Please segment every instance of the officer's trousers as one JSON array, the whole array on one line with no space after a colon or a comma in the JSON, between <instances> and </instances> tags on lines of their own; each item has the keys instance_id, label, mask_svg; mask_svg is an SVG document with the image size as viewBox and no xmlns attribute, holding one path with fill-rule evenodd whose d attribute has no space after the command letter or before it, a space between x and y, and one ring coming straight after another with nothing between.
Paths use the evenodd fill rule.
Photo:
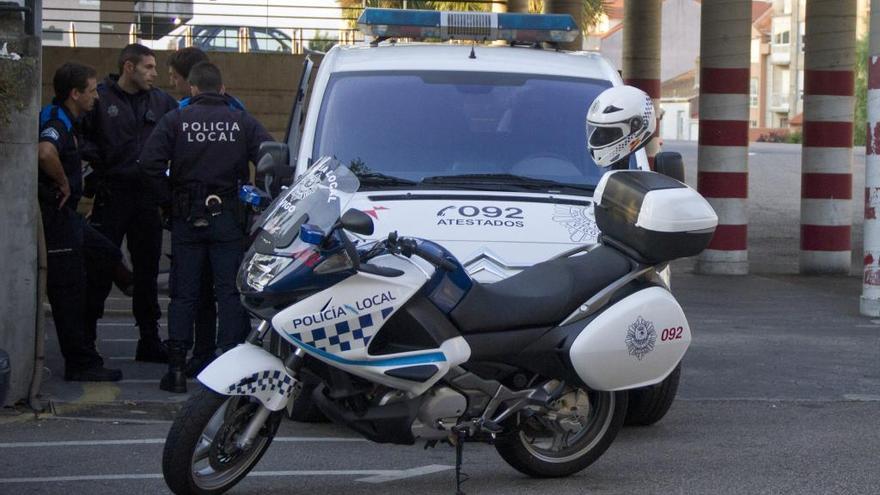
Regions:
<instances>
[{"instance_id":1,"label":"officer's trousers","mask_svg":"<svg viewBox=\"0 0 880 495\"><path fill-rule=\"evenodd\" d=\"M81 216L68 206L58 210L54 205L42 204L41 208L47 252L47 294L51 307L61 350L67 371L79 371L104 365L95 345L96 337L95 326L87 322L87 315L102 305L103 301L93 299L94 287L111 280L113 267L121 261L121 253L111 242L87 224Z\"/></svg>"},{"instance_id":2,"label":"officer's trousers","mask_svg":"<svg viewBox=\"0 0 880 495\"><path fill-rule=\"evenodd\" d=\"M216 350L217 328L217 314L216 301L214 290L213 273L210 266L210 263L206 263L203 272L196 319L195 326L195 342L193 350L193 355L202 357L207 356L213 356Z\"/></svg>"},{"instance_id":3,"label":"officer's trousers","mask_svg":"<svg viewBox=\"0 0 880 495\"><path fill-rule=\"evenodd\" d=\"M210 226L202 228L194 228L183 218L173 218L172 223L172 256L175 261L172 265L171 300L169 307L169 336L171 340L185 342L187 349L191 346L193 338L193 327L199 302L204 270L209 264L213 275L213 284L217 302L219 325L217 335L217 346L224 351L244 341L250 329L249 319L241 304L235 282L237 271L243 255L243 233L234 213L226 211L210 219Z\"/></svg>"},{"instance_id":4,"label":"officer's trousers","mask_svg":"<svg viewBox=\"0 0 880 495\"><path fill-rule=\"evenodd\" d=\"M158 338L158 323L161 313L158 301L157 281L162 243L161 219L157 203L146 196L139 184L112 184L99 190L96 195L92 214L90 218L91 225L114 243L117 247L121 247L123 238L127 239L127 247L130 254L133 271L133 314L142 338ZM112 279L94 288L95 292L92 297L102 301L100 311L93 311L88 315L94 322L103 314L103 304L112 289Z\"/></svg>"}]
</instances>

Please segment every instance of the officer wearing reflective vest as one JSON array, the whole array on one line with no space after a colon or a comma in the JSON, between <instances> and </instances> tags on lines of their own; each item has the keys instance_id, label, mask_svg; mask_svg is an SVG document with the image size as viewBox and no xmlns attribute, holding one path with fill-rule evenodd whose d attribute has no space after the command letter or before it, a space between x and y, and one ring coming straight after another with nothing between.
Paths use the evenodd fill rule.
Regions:
<instances>
[{"instance_id":1,"label":"officer wearing reflective vest","mask_svg":"<svg viewBox=\"0 0 880 495\"><path fill-rule=\"evenodd\" d=\"M157 199L143 189L137 167L137 160L146 141L163 115L177 108L177 101L165 92L153 86L158 75L154 51L138 44L130 44L122 49L118 60L119 76L111 75L98 85L99 102L84 120L84 136L88 142L83 155L91 164L101 184L97 189L90 223L119 247L125 237L133 266L134 286L132 309L140 335L134 360L161 363L167 362L166 350L158 335L158 322L161 316L158 300L157 280L162 246L162 230ZM111 283L96 287L93 297L105 300L111 290ZM89 314L91 325L101 315Z\"/></svg>"},{"instance_id":2,"label":"officer wearing reflective vest","mask_svg":"<svg viewBox=\"0 0 880 495\"><path fill-rule=\"evenodd\" d=\"M188 350L192 344L194 322L204 267L210 263L218 305L219 321L217 345L223 352L243 341L249 327L247 314L241 305L235 282L237 270L243 254L243 207L237 199L238 188L249 179L248 161L256 162L260 143L273 140L263 126L247 113L230 106L230 98L226 96L219 68L203 61L192 68L189 76L193 97L190 104L163 117L144 149L140 159L140 168L147 185L157 193L171 210L172 256L176 261L172 267L172 289L169 310L169 370L160 383L160 389L178 393L186 392L184 369Z\"/></svg>"},{"instance_id":3,"label":"officer wearing reflective vest","mask_svg":"<svg viewBox=\"0 0 880 495\"><path fill-rule=\"evenodd\" d=\"M55 99L41 111L38 153L39 174L38 194L47 252L47 292L65 365L64 379L70 381L119 381L123 375L118 369L107 369L95 345L96 336L95 327L88 325L86 315L90 308L102 305L103 300L89 300L89 289L99 280L110 281L113 267L119 264L122 256L118 248L87 224L76 208L82 194L82 165L76 126L77 120L92 108L98 97L96 74L94 68L74 63L65 63L55 73L53 79Z\"/></svg>"}]
</instances>

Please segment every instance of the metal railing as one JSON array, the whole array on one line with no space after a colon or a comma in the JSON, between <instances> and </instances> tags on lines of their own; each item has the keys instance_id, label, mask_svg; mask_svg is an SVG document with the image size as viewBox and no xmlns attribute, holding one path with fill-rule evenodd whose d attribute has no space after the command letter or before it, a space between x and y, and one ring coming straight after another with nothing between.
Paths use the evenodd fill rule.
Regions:
<instances>
[{"instance_id":1,"label":"metal railing","mask_svg":"<svg viewBox=\"0 0 880 495\"><path fill-rule=\"evenodd\" d=\"M131 10L119 7L120 2L105 6L100 0L82 0L72 4L71 0L42 0L44 44L75 46L120 46L130 42L139 42L158 50L194 45L209 50L252 52L281 51L291 53L302 53L309 50L324 51L334 44L351 44L363 40L363 35L356 29L355 21L365 7L431 8L432 2L405 0L207 0L138 0ZM480 11L491 11L493 3L506 3L506 0L463 0L454 4L453 8ZM214 29L213 35L198 35L206 27Z\"/></svg>"}]
</instances>

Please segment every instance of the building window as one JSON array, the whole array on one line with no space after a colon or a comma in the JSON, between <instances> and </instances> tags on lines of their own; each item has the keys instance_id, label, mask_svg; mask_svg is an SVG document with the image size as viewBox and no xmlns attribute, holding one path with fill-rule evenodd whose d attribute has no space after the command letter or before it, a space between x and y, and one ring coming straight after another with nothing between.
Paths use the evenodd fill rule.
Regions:
<instances>
[{"instance_id":1,"label":"building window","mask_svg":"<svg viewBox=\"0 0 880 495\"><path fill-rule=\"evenodd\" d=\"M756 128L758 127L758 123L757 120L751 120L750 119L749 124L751 128Z\"/></svg>"},{"instance_id":2,"label":"building window","mask_svg":"<svg viewBox=\"0 0 880 495\"><path fill-rule=\"evenodd\" d=\"M758 107L758 78L750 78L750 96L749 101L750 107Z\"/></svg>"},{"instance_id":3,"label":"building window","mask_svg":"<svg viewBox=\"0 0 880 495\"><path fill-rule=\"evenodd\" d=\"M790 42L790 31L783 31L774 35L774 44L781 45L788 45Z\"/></svg>"}]
</instances>

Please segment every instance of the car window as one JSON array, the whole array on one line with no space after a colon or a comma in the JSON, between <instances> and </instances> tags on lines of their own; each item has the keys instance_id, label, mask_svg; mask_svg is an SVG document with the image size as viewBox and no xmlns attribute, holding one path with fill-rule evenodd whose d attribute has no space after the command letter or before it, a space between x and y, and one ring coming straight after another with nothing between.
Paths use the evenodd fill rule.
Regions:
<instances>
[{"instance_id":1,"label":"car window","mask_svg":"<svg viewBox=\"0 0 880 495\"><path fill-rule=\"evenodd\" d=\"M238 51L239 45L238 35L239 31L237 27L221 27L209 28L205 27L198 30L194 29L193 40L193 45L207 51Z\"/></svg>"},{"instance_id":2,"label":"car window","mask_svg":"<svg viewBox=\"0 0 880 495\"><path fill-rule=\"evenodd\" d=\"M320 111L312 156L332 155L355 170L365 170L414 181L440 175L507 174L594 187L604 171L594 164L588 153L585 128L586 113L590 104L599 93L611 85L609 81L518 74L430 71L408 72L355 72L334 74L329 82Z\"/></svg>"},{"instance_id":3,"label":"car window","mask_svg":"<svg viewBox=\"0 0 880 495\"><path fill-rule=\"evenodd\" d=\"M252 28L251 33L254 45L254 51L271 52L290 52L290 45L286 40L286 36L274 29L269 30L261 28Z\"/></svg>"}]
</instances>

